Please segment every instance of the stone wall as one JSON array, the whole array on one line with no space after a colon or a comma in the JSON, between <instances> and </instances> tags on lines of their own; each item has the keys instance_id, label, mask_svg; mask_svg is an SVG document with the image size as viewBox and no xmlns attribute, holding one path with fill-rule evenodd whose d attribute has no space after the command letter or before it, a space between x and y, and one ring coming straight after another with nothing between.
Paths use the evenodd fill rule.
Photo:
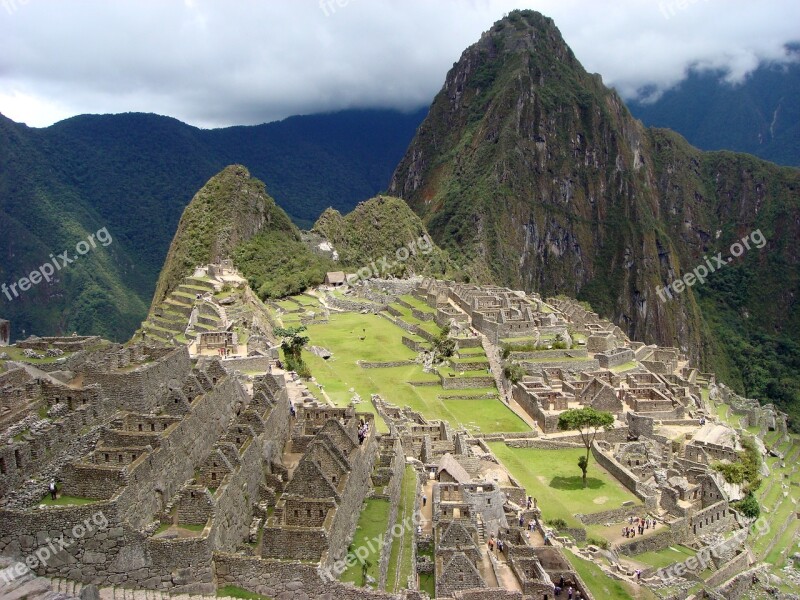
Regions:
<instances>
[{"instance_id":1,"label":"stone wall","mask_svg":"<svg viewBox=\"0 0 800 600\"><path fill-rule=\"evenodd\" d=\"M467 376L459 377L460 376L451 377L440 374L440 381L443 389L448 390L493 387L495 384L495 379L491 376L481 376L471 377Z\"/></svg>"},{"instance_id":2,"label":"stone wall","mask_svg":"<svg viewBox=\"0 0 800 600\"><path fill-rule=\"evenodd\" d=\"M608 471L630 491L643 501L649 507L653 507L655 500L653 496L646 494L641 483L636 475L602 450L596 442L592 446L592 454L596 461Z\"/></svg>"},{"instance_id":3,"label":"stone wall","mask_svg":"<svg viewBox=\"0 0 800 600\"><path fill-rule=\"evenodd\" d=\"M113 409L145 413L151 412L165 393L170 380L183 380L185 374L191 371L191 365L188 350L185 346L171 351L168 355L152 363L148 363L131 371L87 372L84 377L84 385L99 384Z\"/></svg>"},{"instance_id":4,"label":"stone wall","mask_svg":"<svg viewBox=\"0 0 800 600\"><path fill-rule=\"evenodd\" d=\"M403 478L405 473L405 457L399 439L395 439L393 446L393 450L391 466L391 477L386 490L386 494L390 503L390 508L387 529L384 535L384 550L381 555L379 569L379 587L384 588L386 583L389 565L389 561L391 552L387 551L391 546L393 537L391 532L397 520L398 512L401 499Z\"/></svg>"},{"instance_id":5,"label":"stone wall","mask_svg":"<svg viewBox=\"0 0 800 600\"><path fill-rule=\"evenodd\" d=\"M214 553L215 572L220 586L233 585L272 598L288 598L324 600L355 600L388 599L399 600L405 598L409 600L420 598L417 593L407 591L401 594L390 594L339 582L332 574L320 573L314 565L297 561L283 561L230 554Z\"/></svg>"},{"instance_id":6,"label":"stone wall","mask_svg":"<svg viewBox=\"0 0 800 600\"><path fill-rule=\"evenodd\" d=\"M581 371L591 371L599 369L599 361L596 359L576 360L569 360L557 361L559 360L537 362L529 361L523 361L521 364L529 374L537 373L543 368L558 368L566 370Z\"/></svg>"},{"instance_id":7,"label":"stone wall","mask_svg":"<svg viewBox=\"0 0 800 600\"><path fill-rule=\"evenodd\" d=\"M670 529L646 536L638 536L630 540L621 543L616 546L618 552L623 555L629 556L633 556L647 552L656 552L683 541L677 531Z\"/></svg>"},{"instance_id":8,"label":"stone wall","mask_svg":"<svg viewBox=\"0 0 800 600\"><path fill-rule=\"evenodd\" d=\"M750 560L747 552L740 552L736 557L722 565L706 579L706 585L713 587L718 587L734 576L746 570L750 565Z\"/></svg>"},{"instance_id":9,"label":"stone wall","mask_svg":"<svg viewBox=\"0 0 800 600\"><path fill-rule=\"evenodd\" d=\"M222 359L221 363L224 369L230 373L232 373L237 370L243 372L251 372L268 373L272 361L270 357L262 356L257 357L235 358Z\"/></svg>"}]
</instances>

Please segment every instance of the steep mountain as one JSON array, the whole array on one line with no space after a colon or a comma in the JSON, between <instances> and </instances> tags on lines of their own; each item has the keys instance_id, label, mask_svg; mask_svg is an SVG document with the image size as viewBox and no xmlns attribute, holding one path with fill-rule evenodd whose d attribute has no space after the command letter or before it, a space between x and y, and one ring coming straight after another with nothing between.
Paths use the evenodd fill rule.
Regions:
<instances>
[{"instance_id":1,"label":"steep mountain","mask_svg":"<svg viewBox=\"0 0 800 600\"><path fill-rule=\"evenodd\" d=\"M382 275L404 276L411 273L442 276L452 269L448 256L433 243L420 219L402 199L380 196L359 204L346 217L331 207L322 214L312 230L328 241L338 253L338 259L343 266L354 273L360 268L368 268Z\"/></svg>"},{"instance_id":2,"label":"steep mountain","mask_svg":"<svg viewBox=\"0 0 800 600\"><path fill-rule=\"evenodd\" d=\"M455 64L391 181L390 192L401 197L420 215L437 243L461 260L472 281L488 281L547 294L565 293L586 300L625 329L634 339L679 347L710 366L739 389L766 399L769 386L787 390L781 403L800 402L800 352L792 337L800 328L798 304L798 251L794 242L800 233L800 171L776 166L745 155L699 152L673 132L648 129L634 119L616 92L605 87L599 76L585 72L551 20L533 11L514 11L484 34ZM758 230L766 237L765 247L751 249L700 284L669 296L660 290L719 252L728 257L731 244Z\"/></svg>"},{"instance_id":3,"label":"steep mountain","mask_svg":"<svg viewBox=\"0 0 800 600\"><path fill-rule=\"evenodd\" d=\"M290 259L298 259L296 247L293 252L288 252L290 246L298 246L301 254L313 260L312 252L302 245L299 231L286 214L267 193L262 182L251 177L249 171L241 165L231 165L210 179L194 197L183 213L156 287L152 307L161 303L178 285L182 279L192 274L196 266L219 262L232 257L241 258L241 250L269 235ZM269 269L286 259L276 247L276 253L260 256L260 261ZM253 266L248 260L237 260L246 276L255 275ZM325 271L321 270L318 279L322 281Z\"/></svg>"},{"instance_id":4,"label":"steep mountain","mask_svg":"<svg viewBox=\"0 0 800 600\"><path fill-rule=\"evenodd\" d=\"M797 61L785 64L762 64L737 85L725 82L725 72L691 70L685 80L653 101L645 95L639 100L627 102L632 114L649 126L670 128L681 134L693 145L704 150L725 149L750 153L775 163L792 166L800 166L800 104L796 100L800 94L800 47L794 45L791 50Z\"/></svg>"},{"instance_id":5,"label":"steep mountain","mask_svg":"<svg viewBox=\"0 0 800 600\"><path fill-rule=\"evenodd\" d=\"M118 341L128 338L146 314L162 264L180 216L196 190L228 164L244 164L266 183L278 202L296 222L308 228L329 205L345 212L383 188L425 113L354 110L334 114L296 117L265 125L202 131L171 118L142 114L76 116L44 129L30 128L0 116L0 282L10 284L27 275L54 254L71 248L91 233L106 227L115 241L101 252L92 252L48 285L41 285L10 301L0 294L0 317L11 319L14 339L24 334L97 333Z\"/></svg>"},{"instance_id":6,"label":"steep mountain","mask_svg":"<svg viewBox=\"0 0 800 600\"><path fill-rule=\"evenodd\" d=\"M313 232L317 243L328 242L339 255L334 259L325 256L304 240L304 235L267 193L264 183L254 178L242 165L230 165L210 179L197 193L184 211L169 249L153 298L151 313L194 272L196 267L230 258L262 300L301 292L309 286L322 283L328 270L355 272L366 267L371 272L365 277L416 274L444 275L450 265L447 255L433 243L417 215L401 199L380 197L361 203L350 213L344 216L334 209L328 209L320 218Z\"/></svg>"}]
</instances>

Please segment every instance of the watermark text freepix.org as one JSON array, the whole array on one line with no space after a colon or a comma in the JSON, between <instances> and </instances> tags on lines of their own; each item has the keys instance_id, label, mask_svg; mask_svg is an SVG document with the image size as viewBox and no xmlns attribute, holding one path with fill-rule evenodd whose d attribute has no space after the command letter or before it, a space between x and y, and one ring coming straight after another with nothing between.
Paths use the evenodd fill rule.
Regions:
<instances>
[{"instance_id":1,"label":"watermark text freepix.org","mask_svg":"<svg viewBox=\"0 0 800 600\"><path fill-rule=\"evenodd\" d=\"M768 243L759 228L745 236L739 241L733 243L729 249L731 256L724 258L721 251L710 258L703 256L704 264L700 264L680 278L665 287L656 287L656 293L662 302L673 299L673 294L680 294L697 283L703 284L710 273L714 272L731 263L734 259L743 255L745 251L751 249L751 242L756 249L762 248Z\"/></svg>"},{"instance_id":2,"label":"watermark text freepix.org","mask_svg":"<svg viewBox=\"0 0 800 600\"><path fill-rule=\"evenodd\" d=\"M355 273L346 275L346 285L351 286L360 281L364 281L384 275L392 274L395 268L417 254L428 255L433 249L433 242L427 233L401 247L395 251L395 260L390 262L389 256L384 256L378 259L371 260L369 264L359 269Z\"/></svg>"},{"instance_id":3,"label":"watermark text freepix.org","mask_svg":"<svg viewBox=\"0 0 800 600\"><path fill-rule=\"evenodd\" d=\"M69 249L57 255L50 254L50 260L31 272L27 277L23 277L14 283L0 285L0 292L10 301L19 297L20 293L27 291L43 281L50 283L56 273L73 263L81 256L85 255L98 246L98 241L103 248L109 246L113 240L106 227L88 236L87 240L82 240L76 244L75 249L76 254L70 255Z\"/></svg>"},{"instance_id":4,"label":"watermark text freepix.org","mask_svg":"<svg viewBox=\"0 0 800 600\"><path fill-rule=\"evenodd\" d=\"M44 543L22 561L17 562L0 571L0 580L9 583L42 566L47 566L50 560L62 552L73 546L75 542L93 533L98 529L106 529L109 524L108 519L102 511L98 511L91 516L74 525L70 531L71 537L63 534L56 539L46 538Z\"/></svg>"},{"instance_id":5,"label":"watermark text freepix.org","mask_svg":"<svg viewBox=\"0 0 800 600\"><path fill-rule=\"evenodd\" d=\"M335 581L348 568L360 563L364 563L369 556L379 553L386 543L414 531L414 528L422 523L422 515L416 510L411 517L407 517L400 523L396 523L389 532L388 541L383 534L367 540L366 544L348 552L345 558L335 562L328 568L318 567L317 572L322 579L327 582Z\"/></svg>"},{"instance_id":6,"label":"watermark text freepix.org","mask_svg":"<svg viewBox=\"0 0 800 600\"><path fill-rule=\"evenodd\" d=\"M690 557L686 560L658 570L656 573L663 583L668 584L672 583L674 579L679 578L690 572L695 574L703 572L710 564L712 557L721 560L728 554L735 549L739 542L734 537L716 546L703 548L694 556ZM751 525L757 529L759 536L767 535L771 528L769 523L765 517L761 516Z\"/></svg>"}]
</instances>

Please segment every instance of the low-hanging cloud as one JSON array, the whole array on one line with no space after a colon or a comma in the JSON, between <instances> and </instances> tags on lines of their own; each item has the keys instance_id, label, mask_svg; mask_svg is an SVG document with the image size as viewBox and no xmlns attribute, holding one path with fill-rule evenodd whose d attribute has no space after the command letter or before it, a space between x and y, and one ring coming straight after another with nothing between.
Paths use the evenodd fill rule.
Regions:
<instances>
[{"instance_id":1,"label":"low-hanging cloud","mask_svg":"<svg viewBox=\"0 0 800 600\"><path fill-rule=\"evenodd\" d=\"M571 0L513 1L503 0L268 0L261 2L238 0L0 0L0 113L38 127L75 114L138 111L163 113L202 127L260 123L289 116L357 107L416 108L430 103L453 63L493 22L514 8L534 8L552 17L584 66L630 99L645 87L662 91L682 81L689 67L723 69L731 81L739 81L762 61L787 61L785 43L799 39L800 4L793 0L775 0L759 3L736 0L623 0L613 3Z\"/></svg>"}]
</instances>

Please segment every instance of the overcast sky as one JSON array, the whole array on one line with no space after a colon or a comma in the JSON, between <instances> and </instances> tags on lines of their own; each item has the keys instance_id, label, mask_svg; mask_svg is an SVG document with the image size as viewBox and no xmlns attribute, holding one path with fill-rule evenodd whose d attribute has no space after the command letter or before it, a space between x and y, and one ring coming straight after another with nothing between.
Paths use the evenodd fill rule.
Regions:
<instances>
[{"instance_id":1,"label":"overcast sky","mask_svg":"<svg viewBox=\"0 0 800 600\"><path fill-rule=\"evenodd\" d=\"M533 8L552 18L587 70L599 73L628 99L646 84L665 89L679 83L690 64L730 69L730 80L739 80L762 60L786 61L784 44L800 40L800 0L443 0L69 0L0 0L0 112L14 120L41 127L75 114L143 111L172 116L201 127L262 123L294 115L358 107L416 108L430 103L453 63L492 23L514 8Z\"/></svg>"}]
</instances>

